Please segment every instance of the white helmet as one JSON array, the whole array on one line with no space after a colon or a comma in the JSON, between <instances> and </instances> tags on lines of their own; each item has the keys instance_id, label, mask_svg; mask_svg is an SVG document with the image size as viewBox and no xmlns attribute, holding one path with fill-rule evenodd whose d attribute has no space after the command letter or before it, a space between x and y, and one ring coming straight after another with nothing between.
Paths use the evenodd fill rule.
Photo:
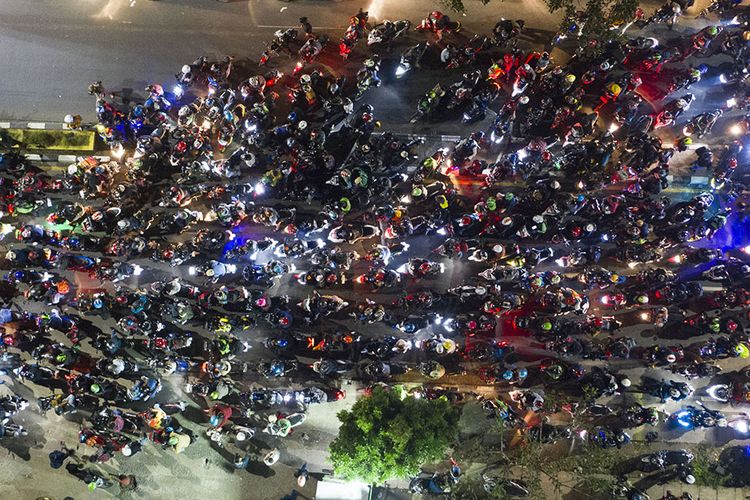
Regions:
<instances>
[{"instance_id":1,"label":"white helmet","mask_svg":"<svg viewBox=\"0 0 750 500\"><path fill-rule=\"evenodd\" d=\"M300 83L303 84L310 84L311 82L311 76L308 74L302 74L300 78Z\"/></svg>"},{"instance_id":2,"label":"white helmet","mask_svg":"<svg viewBox=\"0 0 750 500\"><path fill-rule=\"evenodd\" d=\"M620 385L623 387L629 387L633 384L632 383L628 378L624 378L620 381Z\"/></svg>"},{"instance_id":3,"label":"white helmet","mask_svg":"<svg viewBox=\"0 0 750 500\"><path fill-rule=\"evenodd\" d=\"M191 67L188 65L183 65L183 66L181 70L183 74L186 74L190 72L191 71Z\"/></svg>"},{"instance_id":4,"label":"white helmet","mask_svg":"<svg viewBox=\"0 0 750 500\"><path fill-rule=\"evenodd\" d=\"M68 124L72 124L73 123L75 119L74 119L73 115L69 114L64 117L64 123Z\"/></svg>"}]
</instances>

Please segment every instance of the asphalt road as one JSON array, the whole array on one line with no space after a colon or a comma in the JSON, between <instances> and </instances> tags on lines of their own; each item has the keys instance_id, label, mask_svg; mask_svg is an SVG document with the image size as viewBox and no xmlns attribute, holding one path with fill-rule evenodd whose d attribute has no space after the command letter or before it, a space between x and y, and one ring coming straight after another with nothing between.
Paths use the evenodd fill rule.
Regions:
<instances>
[{"instance_id":1,"label":"asphalt road","mask_svg":"<svg viewBox=\"0 0 750 500\"><path fill-rule=\"evenodd\" d=\"M0 4L0 66L4 70L0 92L0 120L60 121L66 113L78 113L92 121L92 99L86 92L87 84L101 79L109 89L139 94L149 82L169 83L180 66L202 54L217 58L226 54L248 59L252 69L265 41L279 27L296 26L297 18L307 14L316 29L340 37L347 17L362 5L357 2L310 2L242 1L223 4L209 0L137 1L131 8L129 0L72 0L63 3L52 0L6 0ZM292 471L304 461L321 468L325 467L325 445L335 434L335 411L353 402L352 397L342 404L314 409L304 429L314 442L304 443L292 439L272 480L259 482L256 475L241 475L227 469L220 449L217 455L203 439L178 460L163 451L150 450L134 460L116 461L115 468L143 476L146 491L194 494L224 489L227 498L241 498L246 488L263 484L265 498L275 498L292 488ZM19 477L31 477L46 469L46 454L61 438L72 444L77 430L75 424L55 425L59 417L31 414L18 420L29 426L31 437L20 444L0 440L0 446L15 447L16 465L0 472L0 491L23 492L23 498L39 495L66 494L81 491L82 485L63 473L49 474L51 484L29 480L19 486ZM428 68L400 82L385 81L384 86L369 93L364 101L373 103L386 128L426 134L460 135L466 131L454 122L432 126L421 124L411 128L407 124L417 98L439 78L457 79L461 73ZM545 13L540 3L525 0L484 7L471 3L469 16L461 19L467 32L488 30L500 14L513 19L522 10L529 27L523 43L531 44L551 37L558 19ZM422 0L410 3L387 0L384 6L369 7L374 14L380 8L382 18L408 18L416 22L433 4ZM664 439L673 442L710 442L719 444L738 437L711 429L684 434L664 433ZM724 96L711 90L717 80L709 80L695 88L698 99L691 111L696 113L717 107ZM471 275L472 265L449 262L447 272L432 284L436 289L458 284ZM616 365L636 381L643 374L665 376L660 370L642 368L632 361ZM623 331L645 344L667 340L650 339L647 325L634 325ZM274 291L293 294L297 299L309 291L293 285L288 278ZM413 248L416 253L427 255L437 241L424 239ZM340 71L341 63L336 56L321 60L332 72ZM256 337L248 361L265 355ZM742 367L744 361L721 362L727 372ZM682 200L696 193L683 188L670 195ZM168 383L175 396L180 397L180 379ZM424 152L433 150L440 144L433 139L424 146ZM627 397L651 404L657 403L634 393ZM663 406L666 413L677 409L675 403ZM671 35L659 27L655 32L668 39ZM727 137L717 132L713 141L726 141ZM720 236L729 247L732 234ZM719 132L728 123L729 117L717 125ZM361 50L353 59L354 63L364 57ZM696 386L698 396L703 398L702 385ZM340 294L354 298L350 290ZM22 394L29 389L13 387ZM373 333L387 334L386 328ZM423 36L411 35L415 42ZM173 272L157 268L154 272Z\"/></svg>"}]
</instances>

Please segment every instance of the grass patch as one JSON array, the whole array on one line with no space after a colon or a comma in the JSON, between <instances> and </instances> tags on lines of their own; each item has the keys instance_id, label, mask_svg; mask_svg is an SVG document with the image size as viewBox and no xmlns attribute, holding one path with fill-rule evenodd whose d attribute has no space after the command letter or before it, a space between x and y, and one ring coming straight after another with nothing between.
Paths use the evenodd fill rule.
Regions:
<instances>
[{"instance_id":1,"label":"grass patch","mask_svg":"<svg viewBox=\"0 0 750 500\"><path fill-rule=\"evenodd\" d=\"M95 144L95 133L91 131L53 130L21 129L8 129L2 131L2 142L8 143L14 147L26 149L39 150L82 151L93 151Z\"/></svg>"},{"instance_id":2,"label":"grass patch","mask_svg":"<svg viewBox=\"0 0 750 500\"><path fill-rule=\"evenodd\" d=\"M718 454L715 449L704 446L698 446L693 449L695 456L693 464L693 474L696 480L696 485L709 487L714 489L722 486L726 476L717 473L715 469L718 459Z\"/></svg>"}]
</instances>

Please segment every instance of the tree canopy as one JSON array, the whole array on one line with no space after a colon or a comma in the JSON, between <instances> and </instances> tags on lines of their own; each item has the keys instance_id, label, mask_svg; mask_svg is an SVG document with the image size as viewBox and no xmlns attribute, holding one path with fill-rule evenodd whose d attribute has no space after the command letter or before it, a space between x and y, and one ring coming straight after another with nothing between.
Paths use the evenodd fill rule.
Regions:
<instances>
[{"instance_id":1,"label":"tree canopy","mask_svg":"<svg viewBox=\"0 0 750 500\"><path fill-rule=\"evenodd\" d=\"M446 401L418 399L410 397L402 398L398 391L376 388L370 397L359 399L349 411L343 411L338 414L341 425L338 436L330 445L330 455L336 474L346 479L361 480L370 483L381 483L392 478L406 478L417 474L423 464L439 460L456 438L459 412Z\"/></svg>"},{"instance_id":2,"label":"tree canopy","mask_svg":"<svg viewBox=\"0 0 750 500\"><path fill-rule=\"evenodd\" d=\"M583 27L581 38L586 40L597 39L610 34L610 27L614 25L629 21L633 18L635 11L639 4L639 0L544 0L549 12L553 13L561 11L566 15L571 15L578 11L584 11L587 15L587 20ZM464 12L467 8L462 0L440 0L441 4L456 12ZM503 0L480 0L482 4L487 4L493 1L498 3Z\"/></svg>"}]
</instances>

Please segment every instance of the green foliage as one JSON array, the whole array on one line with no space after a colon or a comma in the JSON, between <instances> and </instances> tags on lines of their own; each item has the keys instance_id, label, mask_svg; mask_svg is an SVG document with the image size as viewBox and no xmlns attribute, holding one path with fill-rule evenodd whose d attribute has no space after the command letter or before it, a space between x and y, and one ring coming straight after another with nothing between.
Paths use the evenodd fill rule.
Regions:
<instances>
[{"instance_id":1,"label":"green foliage","mask_svg":"<svg viewBox=\"0 0 750 500\"><path fill-rule=\"evenodd\" d=\"M584 42L594 39L602 41L616 36L616 32L609 29L613 26L631 20L639 4L639 0L544 0L549 12L553 13L561 11L567 15L573 14L577 11L583 11L587 13L587 21L583 28L581 37ZM466 8L462 0L440 0L440 3L448 9L457 12L465 12ZM484 4L488 4L491 0L480 0ZM492 0L498 3L503 0Z\"/></svg>"},{"instance_id":2,"label":"green foliage","mask_svg":"<svg viewBox=\"0 0 750 500\"><path fill-rule=\"evenodd\" d=\"M579 0L545 0L549 12L553 13L561 10L567 15L571 15L580 10L586 13L586 19L582 31L581 38L584 42L590 40L595 39L602 41L613 37L614 33L610 28L615 25L630 21L634 16L635 11L639 4L639 0L588 0L584 2Z\"/></svg>"},{"instance_id":3,"label":"green foliage","mask_svg":"<svg viewBox=\"0 0 750 500\"><path fill-rule=\"evenodd\" d=\"M439 0L442 5L455 12L465 12L466 10L463 0ZM491 0L480 0L482 4L488 4Z\"/></svg>"},{"instance_id":4,"label":"green foliage","mask_svg":"<svg viewBox=\"0 0 750 500\"><path fill-rule=\"evenodd\" d=\"M362 398L355 403L351 411L343 411L338 414L341 425L338 436L330 445L330 455L336 474L347 479L356 479L371 483L380 483L393 478L406 478L417 474L423 464L440 460L448 447L452 445L457 435L458 411L445 401L408 398L402 399L393 391L376 388L370 397Z\"/></svg>"},{"instance_id":5,"label":"green foliage","mask_svg":"<svg viewBox=\"0 0 750 500\"><path fill-rule=\"evenodd\" d=\"M694 449L695 458L693 464L693 474L696 480L696 485L705 486L716 489L723 484L725 477L717 473L715 469L717 456L712 451L709 447L701 446Z\"/></svg>"}]
</instances>

